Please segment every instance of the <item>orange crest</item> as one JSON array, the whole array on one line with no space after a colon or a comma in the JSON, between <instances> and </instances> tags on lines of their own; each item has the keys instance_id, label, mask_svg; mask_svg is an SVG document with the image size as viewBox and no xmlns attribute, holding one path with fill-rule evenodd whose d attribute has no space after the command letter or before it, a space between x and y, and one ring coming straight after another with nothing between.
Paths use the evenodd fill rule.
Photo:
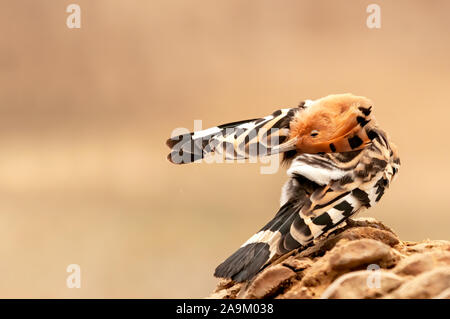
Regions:
<instances>
[{"instance_id":1,"label":"orange crest","mask_svg":"<svg viewBox=\"0 0 450 319\"><path fill-rule=\"evenodd\" d=\"M315 101L312 105L300 112L292 122L290 128L290 141L286 142L291 144L295 143L296 148L299 152L306 153L333 152L345 152L364 148L370 141L364 128L367 125L374 125L374 119L371 115L372 102L366 98L349 94L340 94L336 95L330 95Z\"/></svg>"}]
</instances>

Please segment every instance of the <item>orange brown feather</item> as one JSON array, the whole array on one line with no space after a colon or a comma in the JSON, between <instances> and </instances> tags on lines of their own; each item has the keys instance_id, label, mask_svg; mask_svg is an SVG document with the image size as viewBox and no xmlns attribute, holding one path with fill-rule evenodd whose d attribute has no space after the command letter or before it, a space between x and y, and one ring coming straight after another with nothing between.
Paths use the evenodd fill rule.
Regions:
<instances>
[{"instance_id":1,"label":"orange brown feather","mask_svg":"<svg viewBox=\"0 0 450 319\"><path fill-rule=\"evenodd\" d=\"M306 110L298 114L291 123L290 128L290 139L296 139L296 150L301 153L340 152L345 152L364 148L371 142L363 128L367 125L375 125L375 121L371 113L372 102L366 98L349 94L340 94L338 95L330 95L316 101Z\"/></svg>"}]
</instances>

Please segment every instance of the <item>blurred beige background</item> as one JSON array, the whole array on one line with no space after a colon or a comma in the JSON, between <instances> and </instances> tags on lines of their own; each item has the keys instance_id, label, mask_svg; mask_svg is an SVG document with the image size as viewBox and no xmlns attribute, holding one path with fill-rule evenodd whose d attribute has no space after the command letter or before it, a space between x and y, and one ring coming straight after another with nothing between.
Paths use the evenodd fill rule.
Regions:
<instances>
[{"instance_id":1,"label":"blurred beige background","mask_svg":"<svg viewBox=\"0 0 450 319\"><path fill-rule=\"evenodd\" d=\"M194 119L202 119L204 127L268 114L281 107L292 107L305 98L315 99L328 94L348 92L369 97L375 102L375 115L399 147L403 166L398 179L377 207L365 213L384 221L395 229L404 240L449 239L450 201L448 193L450 148L448 144L450 69L450 1L329 1L207 0L97 1L13 0L0 3L0 297L109 297L142 298L203 297L210 293L217 281L212 275L214 268L275 214L282 185L286 178L284 169L273 175L260 175L260 164L175 166L166 161L167 149L164 143L175 127L193 128ZM366 6L374 2L382 8L382 28L374 31L366 27ZM82 28L70 30L66 26L66 6L73 2L81 6ZM66 267L73 263L81 265L81 289L68 289Z\"/></svg>"}]
</instances>

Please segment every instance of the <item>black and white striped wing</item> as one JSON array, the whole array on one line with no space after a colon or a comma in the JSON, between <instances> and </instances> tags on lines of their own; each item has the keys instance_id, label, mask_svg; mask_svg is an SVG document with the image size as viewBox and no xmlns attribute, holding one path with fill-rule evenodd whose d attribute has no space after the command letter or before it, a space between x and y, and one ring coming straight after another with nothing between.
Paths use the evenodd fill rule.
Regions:
<instances>
[{"instance_id":1,"label":"black and white striped wing","mask_svg":"<svg viewBox=\"0 0 450 319\"><path fill-rule=\"evenodd\" d=\"M286 108L274 112L270 115L262 118L241 121L221 125L204 130L177 136L170 138L166 143L171 149L168 160L176 164L182 164L191 163L204 158L209 155L219 155L228 160L235 159L246 159L252 157L270 155L276 153L275 148L288 139L289 135L289 124L293 116L300 109L296 108Z\"/></svg>"},{"instance_id":2,"label":"black and white striped wing","mask_svg":"<svg viewBox=\"0 0 450 319\"><path fill-rule=\"evenodd\" d=\"M347 218L360 210L364 204L358 200L351 191L336 195L326 206L325 211L304 210L311 205L310 196L306 190L300 187L296 187L296 198L289 199L279 210L274 218L257 233L241 246L242 247L215 269L215 276L220 277L230 278L238 282L249 280L255 276L273 257L282 255L300 247L308 245L316 238L325 232L336 227ZM316 189L320 191L321 187ZM292 181L300 181L296 179Z\"/></svg>"}]
</instances>

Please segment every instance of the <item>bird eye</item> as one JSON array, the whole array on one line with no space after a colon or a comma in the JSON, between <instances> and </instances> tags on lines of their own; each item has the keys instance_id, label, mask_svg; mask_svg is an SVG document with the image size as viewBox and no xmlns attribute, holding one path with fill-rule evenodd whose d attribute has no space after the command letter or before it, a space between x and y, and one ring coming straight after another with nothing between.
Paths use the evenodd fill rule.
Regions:
<instances>
[{"instance_id":1,"label":"bird eye","mask_svg":"<svg viewBox=\"0 0 450 319\"><path fill-rule=\"evenodd\" d=\"M320 131L314 130L312 130L310 134L313 138L314 137L318 136L319 132Z\"/></svg>"}]
</instances>

